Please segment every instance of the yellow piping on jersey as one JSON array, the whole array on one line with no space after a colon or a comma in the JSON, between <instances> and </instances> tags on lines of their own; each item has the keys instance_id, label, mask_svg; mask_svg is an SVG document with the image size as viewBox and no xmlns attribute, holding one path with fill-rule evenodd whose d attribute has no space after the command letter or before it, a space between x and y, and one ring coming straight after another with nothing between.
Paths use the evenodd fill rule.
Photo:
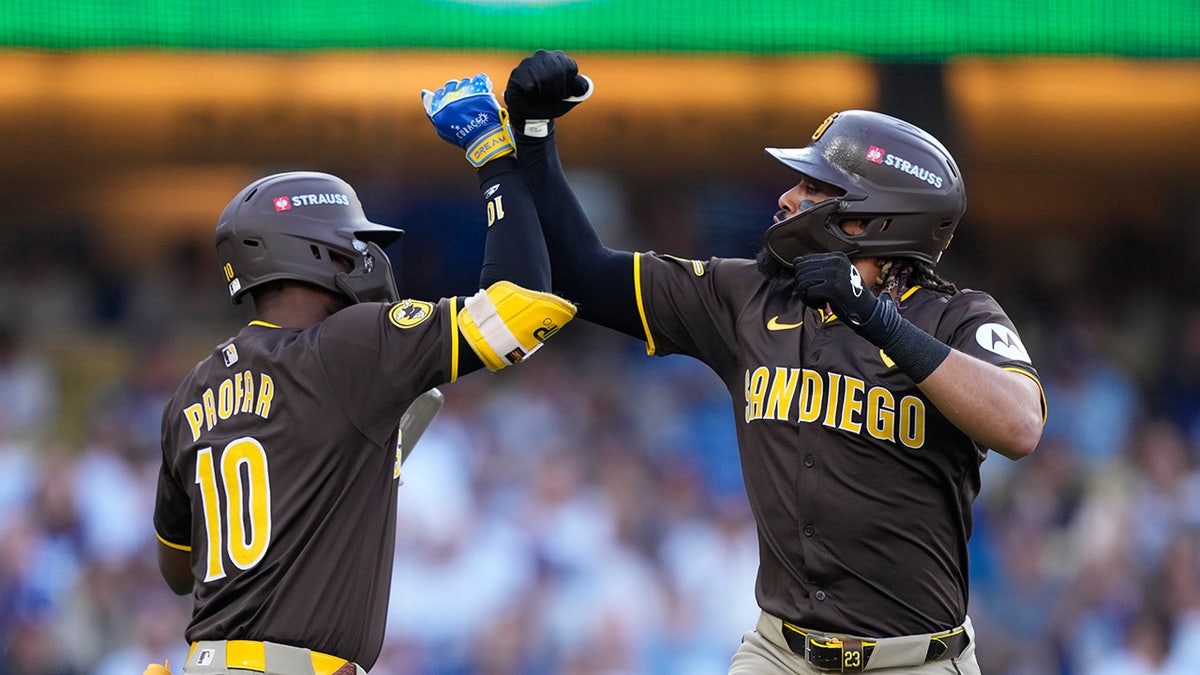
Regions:
<instances>
[{"instance_id":1,"label":"yellow piping on jersey","mask_svg":"<svg viewBox=\"0 0 1200 675\"><path fill-rule=\"evenodd\" d=\"M187 552L191 551L191 545L185 545L175 544L166 540L160 535L156 534L156 538L164 545L168 547L173 549Z\"/></svg>"},{"instance_id":2,"label":"yellow piping on jersey","mask_svg":"<svg viewBox=\"0 0 1200 675\"><path fill-rule=\"evenodd\" d=\"M640 267L641 253L634 253L634 277L636 302L643 327L646 336L647 350L648 355L655 355L655 347L653 338L649 328L648 322L643 302L643 296L640 275Z\"/></svg>"},{"instance_id":3,"label":"yellow piping on jersey","mask_svg":"<svg viewBox=\"0 0 1200 675\"><path fill-rule=\"evenodd\" d=\"M1029 372L1023 369L1016 367L1006 366L1003 370L1014 372L1025 376L1031 379L1037 386L1039 390L1041 400L1042 420L1043 426L1046 422L1048 413L1048 407L1043 389L1039 379Z\"/></svg>"},{"instance_id":4,"label":"yellow piping on jersey","mask_svg":"<svg viewBox=\"0 0 1200 675\"><path fill-rule=\"evenodd\" d=\"M454 382L457 378L459 365L459 330L457 320L452 319L450 322L451 340L451 363L450 382ZM457 303L458 297L450 298L450 316L456 318L458 314Z\"/></svg>"},{"instance_id":5,"label":"yellow piping on jersey","mask_svg":"<svg viewBox=\"0 0 1200 675\"><path fill-rule=\"evenodd\" d=\"M269 323L264 321L258 320L253 320L247 325L253 325L277 329L282 327L281 326Z\"/></svg>"}]
</instances>

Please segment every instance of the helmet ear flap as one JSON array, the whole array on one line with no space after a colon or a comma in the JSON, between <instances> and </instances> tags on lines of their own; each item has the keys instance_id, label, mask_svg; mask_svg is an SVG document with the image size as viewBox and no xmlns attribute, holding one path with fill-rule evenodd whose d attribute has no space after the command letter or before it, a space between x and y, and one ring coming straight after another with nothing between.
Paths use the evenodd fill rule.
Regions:
<instances>
[{"instance_id":1,"label":"helmet ear flap","mask_svg":"<svg viewBox=\"0 0 1200 675\"><path fill-rule=\"evenodd\" d=\"M806 200L809 205L794 215L771 226L764 235L764 242L767 249L778 262L791 269L794 259L819 251L842 251L849 255L857 251L857 246L840 236L840 230L831 223L837 213L843 209L844 201L837 199L829 199L815 204Z\"/></svg>"},{"instance_id":2,"label":"helmet ear flap","mask_svg":"<svg viewBox=\"0 0 1200 675\"><path fill-rule=\"evenodd\" d=\"M361 251L363 263L351 269L334 274L333 281L338 290L356 302L380 302L393 303L399 300L399 293L390 259L379 245L373 242L363 242L364 247Z\"/></svg>"}]
</instances>

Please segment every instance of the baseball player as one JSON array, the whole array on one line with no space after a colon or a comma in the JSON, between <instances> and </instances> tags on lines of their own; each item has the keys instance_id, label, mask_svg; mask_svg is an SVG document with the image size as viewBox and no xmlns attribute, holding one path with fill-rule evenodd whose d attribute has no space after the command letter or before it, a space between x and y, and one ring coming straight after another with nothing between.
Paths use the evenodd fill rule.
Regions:
<instances>
[{"instance_id":1,"label":"baseball player","mask_svg":"<svg viewBox=\"0 0 1200 675\"><path fill-rule=\"evenodd\" d=\"M877 112L852 110L835 113L818 125L804 148L767 148L767 152L799 175L778 200L779 208L757 259L685 260L666 255L612 250L601 243L567 184L556 150L554 120L591 94L592 86L566 54L540 50L513 69L504 96L516 139L518 163L535 199L551 257L555 291L579 304L581 317L645 341L649 355L686 354L705 362L730 392L747 493L756 519L761 554L755 593L762 615L732 658L730 674L884 671L891 673L978 673L969 618L967 543L972 531L972 503L980 487L980 465L990 450L1014 460L1032 453L1040 439L1046 409L1040 383L1015 327L995 300L984 292L959 289L934 271L965 209L963 178L944 145L916 126Z\"/></svg>"},{"instance_id":2,"label":"baseball player","mask_svg":"<svg viewBox=\"0 0 1200 675\"><path fill-rule=\"evenodd\" d=\"M188 374L165 409L162 426L162 461L154 516L162 574L174 592L193 595L194 611L185 636L192 645L182 672L191 675L258 672L273 675L361 675L375 663L383 642L394 545L397 488L401 459L413 449L406 433L418 434L439 406L426 400L441 385L484 366L493 371L524 359L574 316L574 306L548 293L549 263L532 202L516 169L512 144L487 77L477 75L422 94L425 108L469 154L490 209L481 290L476 295L428 301L400 298L385 247L403 231L368 221L353 188L338 177L316 172L281 173L256 180L236 195L219 218L214 241L232 302L253 299L255 318L235 336L222 342ZM406 409L422 420L407 428L399 424ZM146 673L166 673L166 666L154 664Z\"/></svg>"}]
</instances>

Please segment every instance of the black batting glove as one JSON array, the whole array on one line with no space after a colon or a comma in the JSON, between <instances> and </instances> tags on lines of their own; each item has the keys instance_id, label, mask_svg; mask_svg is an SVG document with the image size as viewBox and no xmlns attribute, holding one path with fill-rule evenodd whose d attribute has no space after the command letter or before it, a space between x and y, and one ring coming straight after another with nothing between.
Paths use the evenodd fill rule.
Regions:
<instances>
[{"instance_id":1,"label":"black batting glove","mask_svg":"<svg viewBox=\"0 0 1200 675\"><path fill-rule=\"evenodd\" d=\"M795 259L793 265L794 292L807 306L823 308L827 303L835 314L860 335L880 347L888 343L901 319L888 292L877 298L865 282L844 252L811 254Z\"/></svg>"},{"instance_id":2,"label":"black batting glove","mask_svg":"<svg viewBox=\"0 0 1200 675\"><path fill-rule=\"evenodd\" d=\"M844 253L834 252L797 257L793 263L794 293L809 307L824 307L827 303L840 318L858 334L880 348L897 366L917 383L923 382L949 356L950 348L902 317L890 293L885 291L877 299Z\"/></svg>"},{"instance_id":3,"label":"black batting glove","mask_svg":"<svg viewBox=\"0 0 1200 675\"><path fill-rule=\"evenodd\" d=\"M514 131L520 136L537 138L546 136L553 131L553 119L560 117L591 95L593 88L591 79L579 74L577 63L563 52L539 49L534 54L523 59L512 72L503 95Z\"/></svg>"},{"instance_id":4,"label":"black batting glove","mask_svg":"<svg viewBox=\"0 0 1200 675\"><path fill-rule=\"evenodd\" d=\"M844 252L830 252L797 257L793 264L794 292L807 306L821 308L828 304L836 314L844 319L854 327L862 325L869 320L875 310L878 300L864 282L859 273Z\"/></svg>"}]
</instances>

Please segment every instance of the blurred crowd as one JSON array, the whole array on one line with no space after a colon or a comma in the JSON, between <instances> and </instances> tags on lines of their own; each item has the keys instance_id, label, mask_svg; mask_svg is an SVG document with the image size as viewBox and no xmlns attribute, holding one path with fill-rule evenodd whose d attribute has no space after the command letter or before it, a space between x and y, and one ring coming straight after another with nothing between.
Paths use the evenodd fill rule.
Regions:
<instances>
[{"instance_id":1,"label":"blurred crowd","mask_svg":"<svg viewBox=\"0 0 1200 675\"><path fill-rule=\"evenodd\" d=\"M743 633L755 624L756 533L742 487L728 394L711 372L689 358L648 358L641 343L579 322L529 362L495 375L477 373L443 388L448 403L404 467L387 643L373 674L723 675ZM1037 453L1017 463L994 455L985 462L971 548L973 618L981 667L989 674L1180 675L1200 671L1200 304L1165 289L1182 288L1198 257L1170 231L1143 231L1134 244L1119 235L1014 237L967 219L939 271L962 286L987 289L1011 312L1041 373L1051 413ZM133 270L116 270L93 255L84 235L65 240L31 231L0 268L0 549L0 675L129 675L154 660L182 664L190 601L171 594L157 573L152 516L162 406L187 368L249 317L226 302L207 241L183 242ZM631 203L602 176L577 176L609 242L685 256L751 255L772 211L774 195L696 187L694 193L658 194L656 204ZM410 230L398 251L403 287L416 298L469 292L478 268L462 252L478 223L446 224L446 213L481 219L469 190L376 218ZM435 271L452 248L464 260L439 279Z\"/></svg>"}]
</instances>

